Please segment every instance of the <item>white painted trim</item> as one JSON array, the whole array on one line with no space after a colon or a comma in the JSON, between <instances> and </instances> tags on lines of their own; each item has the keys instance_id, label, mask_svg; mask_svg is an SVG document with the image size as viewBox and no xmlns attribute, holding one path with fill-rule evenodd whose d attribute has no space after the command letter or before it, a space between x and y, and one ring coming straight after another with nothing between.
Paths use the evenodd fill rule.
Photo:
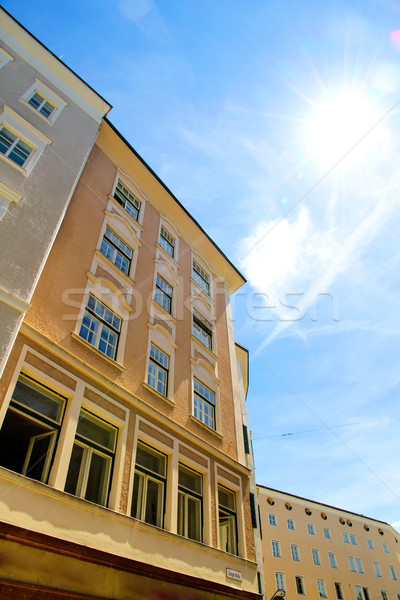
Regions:
<instances>
[{"instance_id":1,"label":"white painted trim","mask_svg":"<svg viewBox=\"0 0 400 600\"><path fill-rule=\"evenodd\" d=\"M29 303L21 299L7 291L3 289L0 289L0 302L9 306L18 312L23 314L27 311L29 307Z\"/></svg>"}]
</instances>

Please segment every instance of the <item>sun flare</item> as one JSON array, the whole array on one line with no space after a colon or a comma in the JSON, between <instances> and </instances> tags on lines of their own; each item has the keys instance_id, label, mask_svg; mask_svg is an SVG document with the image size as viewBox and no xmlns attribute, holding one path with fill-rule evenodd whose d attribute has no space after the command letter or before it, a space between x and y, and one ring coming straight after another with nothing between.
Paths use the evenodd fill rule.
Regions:
<instances>
[{"instance_id":1,"label":"sun flare","mask_svg":"<svg viewBox=\"0 0 400 600\"><path fill-rule=\"evenodd\" d=\"M379 120L379 115L372 102L360 93L348 92L329 100L318 108L311 127L311 152L323 161L336 161L343 157L351 151L352 156L362 159L372 147L376 136L375 126Z\"/></svg>"}]
</instances>

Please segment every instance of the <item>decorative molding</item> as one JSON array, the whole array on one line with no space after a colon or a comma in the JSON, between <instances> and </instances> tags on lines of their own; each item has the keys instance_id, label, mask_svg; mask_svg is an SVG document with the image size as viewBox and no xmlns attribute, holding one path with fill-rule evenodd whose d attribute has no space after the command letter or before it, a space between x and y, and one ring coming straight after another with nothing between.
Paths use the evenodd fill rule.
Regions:
<instances>
[{"instance_id":1,"label":"decorative molding","mask_svg":"<svg viewBox=\"0 0 400 600\"><path fill-rule=\"evenodd\" d=\"M29 307L29 303L6 291L7 290L0 289L0 302L4 303L20 313L25 314Z\"/></svg>"}]
</instances>

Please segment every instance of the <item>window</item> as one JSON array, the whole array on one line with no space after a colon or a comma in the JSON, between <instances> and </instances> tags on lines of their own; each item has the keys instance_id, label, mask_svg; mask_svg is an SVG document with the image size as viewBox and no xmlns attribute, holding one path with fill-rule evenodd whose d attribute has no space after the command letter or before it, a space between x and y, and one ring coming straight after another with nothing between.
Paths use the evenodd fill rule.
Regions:
<instances>
[{"instance_id":1,"label":"window","mask_svg":"<svg viewBox=\"0 0 400 600\"><path fill-rule=\"evenodd\" d=\"M326 588L325 581L321 579L317 579L317 583L319 595L320 598L327 598L327 593Z\"/></svg>"},{"instance_id":2,"label":"window","mask_svg":"<svg viewBox=\"0 0 400 600\"><path fill-rule=\"evenodd\" d=\"M359 558L355 558L356 567L359 574L364 574L364 570L362 560Z\"/></svg>"},{"instance_id":3,"label":"window","mask_svg":"<svg viewBox=\"0 0 400 600\"><path fill-rule=\"evenodd\" d=\"M276 586L277 590L285 590L286 592L285 578L284 573L280 572L276 572L275 574Z\"/></svg>"},{"instance_id":4,"label":"window","mask_svg":"<svg viewBox=\"0 0 400 600\"><path fill-rule=\"evenodd\" d=\"M210 350L212 350L212 326L210 322L204 318L201 314L194 310L193 315L193 335L205 346Z\"/></svg>"},{"instance_id":5,"label":"window","mask_svg":"<svg viewBox=\"0 0 400 600\"><path fill-rule=\"evenodd\" d=\"M387 543L383 542L382 545L383 550L385 553L389 553L389 549Z\"/></svg>"},{"instance_id":6,"label":"window","mask_svg":"<svg viewBox=\"0 0 400 600\"><path fill-rule=\"evenodd\" d=\"M22 168L33 151L33 148L19 137L7 128L3 126L0 129L0 153L12 161Z\"/></svg>"},{"instance_id":7,"label":"window","mask_svg":"<svg viewBox=\"0 0 400 600\"><path fill-rule=\"evenodd\" d=\"M295 576L295 580L296 590L298 595L305 595L304 578L301 576Z\"/></svg>"},{"instance_id":8,"label":"window","mask_svg":"<svg viewBox=\"0 0 400 600\"><path fill-rule=\"evenodd\" d=\"M358 585L356 585L354 586L356 598L358 600L364 600L362 591L362 587Z\"/></svg>"},{"instance_id":9,"label":"window","mask_svg":"<svg viewBox=\"0 0 400 600\"><path fill-rule=\"evenodd\" d=\"M119 179L114 192L114 197L118 203L122 205L126 212L129 214L137 221L139 216L140 208L141 204L121 182Z\"/></svg>"},{"instance_id":10,"label":"window","mask_svg":"<svg viewBox=\"0 0 400 600\"><path fill-rule=\"evenodd\" d=\"M131 248L127 245L107 226L100 248L101 253L113 263L120 270L127 275L129 274L133 252Z\"/></svg>"},{"instance_id":11,"label":"window","mask_svg":"<svg viewBox=\"0 0 400 600\"><path fill-rule=\"evenodd\" d=\"M46 484L52 463L62 421L66 399L62 397L27 377L21 375L14 390L0 433L0 465L6 468Z\"/></svg>"},{"instance_id":12,"label":"window","mask_svg":"<svg viewBox=\"0 0 400 600\"><path fill-rule=\"evenodd\" d=\"M92 345L111 359L115 359L117 350L121 326L121 319L104 304L90 293L87 306L86 306L79 334L82 338Z\"/></svg>"},{"instance_id":13,"label":"window","mask_svg":"<svg viewBox=\"0 0 400 600\"><path fill-rule=\"evenodd\" d=\"M196 378L194 378L194 417L212 429L215 429L215 393Z\"/></svg>"},{"instance_id":14,"label":"window","mask_svg":"<svg viewBox=\"0 0 400 600\"><path fill-rule=\"evenodd\" d=\"M353 545L357 545L356 537L352 534L351 533L349 537L350 539L350 543Z\"/></svg>"},{"instance_id":15,"label":"window","mask_svg":"<svg viewBox=\"0 0 400 600\"><path fill-rule=\"evenodd\" d=\"M269 522L269 524L273 526L277 526L277 518L275 514L271 513L270 512L268 516Z\"/></svg>"},{"instance_id":16,"label":"window","mask_svg":"<svg viewBox=\"0 0 400 600\"><path fill-rule=\"evenodd\" d=\"M355 564L354 558L350 556L348 556L348 558L349 568L351 572L357 572Z\"/></svg>"},{"instance_id":17,"label":"window","mask_svg":"<svg viewBox=\"0 0 400 600\"><path fill-rule=\"evenodd\" d=\"M169 359L169 356L152 343L151 344L148 372L148 378L147 383L161 394L167 397L168 389Z\"/></svg>"},{"instance_id":18,"label":"window","mask_svg":"<svg viewBox=\"0 0 400 600\"><path fill-rule=\"evenodd\" d=\"M335 589L336 595L337 600L344 600L344 598L341 583L339 582L334 582Z\"/></svg>"},{"instance_id":19,"label":"window","mask_svg":"<svg viewBox=\"0 0 400 600\"><path fill-rule=\"evenodd\" d=\"M389 600L388 597L388 595L386 591L385 590L381 590L381 594L382 600Z\"/></svg>"},{"instance_id":20,"label":"window","mask_svg":"<svg viewBox=\"0 0 400 600\"><path fill-rule=\"evenodd\" d=\"M337 563L335 553L332 552L328 552L329 561L331 569L332 568L337 569Z\"/></svg>"},{"instance_id":21,"label":"window","mask_svg":"<svg viewBox=\"0 0 400 600\"><path fill-rule=\"evenodd\" d=\"M331 536L331 534L330 529L325 527L323 530L324 537L327 539L332 539Z\"/></svg>"},{"instance_id":22,"label":"window","mask_svg":"<svg viewBox=\"0 0 400 600\"><path fill-rule=\"evenodd\" d=\"M294 519L287 518L287 526L289 530L295 531L295 523Z\"/></svg>"},{"instance_id":23,"label":"window","mask_svg":"<svg viewBox=\"0 0 400 600\"><path fill-rule=\"evenodd\" d=\"M197 541L202 541L202 475L179 463L178 478L178 534Z\"/></svg>"},{"instance_id":24,"label":"window","mask_svg":"<svg viewBox=\"0 0 400 600\"><path fill-rule=\"evenodd\" d=\"M34 83L31 86L19 100L27 105L32 109L38 113L52 125L56 121L60 114L67 104L62 98L51 89L39 80L35 79Z\"/></svg>"},{"instance_id":25,"label":"window","mask_svg":"<svg viewBox=\"0 0 400 600\"><path fill-rule=\"evenodd\" d=\"M159 245L165 250L170 257L174 258L175 248L175 240L163 226L161 226L159 241Z\"/></svg>"},{"instance_id":26,"label":"window","mask_svg":"<svg viewBox=\"0 0 400 600\"><path fill-rule=\"evenodd\" d=\"M192 277L195 282L210 296L210 276L200 267L196 261L193 261Z\"/></svg>"},{"instance_id":27,"label":"window","mask_svg":"<svg viewBox=\"0 0 400 600\"><path fill-rule=\"evenodd\" d=\"M350 541L349 534L345 532L342 532L342 535L344 543L349 544L350 544Z\"/></svg>"},{"instance_id":28,"label":"window","mask_svg":"<svg viewBox=\"0 0 400 600\"><path fill-rule=\"evenodd\" d=\"M236 502L236 497L234 492L218 484L219 521L220 549L232 554L238 555L237 538Z\"/></svg>"},{"instance_id":29,"label":"window","mask_svg":"<svg viewBox=\"0 0 400 600\"><path fill-rule=\"evenodd\" d=\"M397 577L395 570L393 566L390 565L388 566L391 577L391 578L393 581L397 581L398 580Z\"/></svg>"},{"instance_id":30,"label":"window","mask_svg":"<svg viewBox=\"0 0 400 600\"><path fill-rule=\"evenodd\" d=\"M320 557L319 552L317 549L312 549L312 556L314 565L319 566L321 565Z\"/></svg>"},{"instance_id":31,"label":"window","mask_svg":"<svg viewBox=\"0 0 400 600\"><path fill-rule=\"evenodd\" d=\"M298 562L300 561L300 557L298 545L292 544L291 547L291 553L293 561L297 561Z\"/></svg>"},{"instance_id":32,"label":"window","mask_svg":"<svg viewBox=\"0 0 400 600\"><path fill-rule=\"evenodd\" d=\"M367 544L369 549L373 550L374 548L373 540L369 538L367 538Z\"/></svg>"},{"instance_id":33,"label":"window","mask_svg":"<svg viewBox=\"0 0 400 600\"><path fill-rule=\"evenodd\" d=\"M373 566L376 577L382 577L382 574L379 563L377 562L372 562Z\"/></svg>"},{"instance_id":34,"label":"window","mask_svg":"<svg viewBox=\"0 0 400 600\"><path fill-rule=\"evenodd\" d=\"M173 288L159 275L157 273L156 282L155 297L155 301L169 313L171 314L172 310L172 292Z\"/></svg>"},{"instance_id":35,"label":"window","mask_svg":"<svg viewBox=\"0 0 400 600\"><path fill-rule=\"evenodd\" d=\"M307 523L307 530L310 535L315 535L315 529L313 524L309 523Z\"/></svg>"},{"instance_id":36,"label":"window","mask_svg":"<svg viewBox=\"0 0 400 600\"><path fill-rule=\"evenodd\" d=\"M273 540L272 541L272 552L274 557L281 558L281 553L279 541Z\"/></svg>"},{"instance_id":37,"label":"window","mask_svg":"<svg viewBox=\"0 0 400 600\"><path fill-rule=\"evenodd\" d=\"M136 459L131 511L131 516L155 526L159 527L163 527L164 502L166 479L166 473L167 457L160 452L138 441L136 453Z\"/></svg>"},{"instance_id":38,"label":"window","mask_svg":"<svg viewBox=\"0 0 400 600\"><path fill-rule=\"evenodd\" d=\"M46 118L50 118L56 107L48 101L37 92L34 92L28 101L28 105L29 104L36 110Z\"/></svg>"},{"instance_id":39,"label":"window","mask_svg":"<svg viewBox=\"0 0 400 600\"><path fill-rule=\"evenodd\" d=\"M85 410L81 410L79 418L64 491L101 505L106 505L111 482L111 477L117 437L117 428L99 418Z\"/></svg>"}]
</instances>

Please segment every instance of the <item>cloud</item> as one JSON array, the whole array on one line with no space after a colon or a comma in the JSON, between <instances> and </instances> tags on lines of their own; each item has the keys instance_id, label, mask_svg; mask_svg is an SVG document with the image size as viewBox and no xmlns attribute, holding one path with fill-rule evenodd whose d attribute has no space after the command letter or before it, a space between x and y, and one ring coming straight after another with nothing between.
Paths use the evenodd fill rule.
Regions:
<instances>
[{"instance_id":1,"label":"cloud","mask_svg":"<svg viewBox=\"0 0 400 600\"><path fill-rule=\"evenodd\" d=\"M391 522L391 526L400 533L400 520L397 521L392 523Z\"/></svg>"},{"instance_id":2,"label":"cloud","mask_svg":"<svg viewBox=\"0 0 400 600\"><path fill-rule=\"evenodd\" d=\"M147 14L153 9L154 5L152 0L121 0L118 5L118 7L123 17L131 21L135 22L139 20Z\"/></svg>"}]
</instances>

